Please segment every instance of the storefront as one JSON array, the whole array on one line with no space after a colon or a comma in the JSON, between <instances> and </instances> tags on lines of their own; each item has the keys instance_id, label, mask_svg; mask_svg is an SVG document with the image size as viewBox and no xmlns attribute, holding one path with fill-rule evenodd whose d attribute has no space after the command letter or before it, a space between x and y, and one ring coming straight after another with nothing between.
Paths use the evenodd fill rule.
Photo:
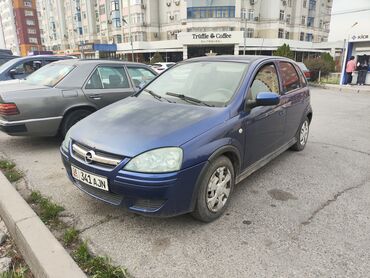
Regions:
<instances>
[{"instance_id":1,"label":"storefront","mask_svg":"<svg viewBox=\"0 0 370 278\"><path fill-rule=\"evenodd\" d=\"M87 43L82 45L81 46L80 44L79 49L81 53L81 58L90 59L114 59L116 58L117 46L116 44L103 44Z\"/></svg>"},{"instance_id":2,"label":"storefront","mask_svg":"<svg viewBox=\"0 0 370 278\"><path fill-rule=\"evenodd\" d=\"M345 68L347 63L351 56L355 57L356 64L365 61L367 62L367 65L369 65L370 59L370 33L361 33L359 34L354 34L350 36L347 45L345 55L346 59L344 59L342 67L341 81L341 85L346 84L346 79ZM365 83L366 85L370 85L370 66L368 66L368 70ZM358 71L355 71L353 75L352 84L357 84L358 75Z\"/></svg>"},{"instance_id":3,"label":"storefront","mask_svg":"<svg viewBox=\"0 0 370 278\"><path fill-rule=\"evenodd\" d=\"M325 53L329 52L334 57L341 54L343 44L341 42L329 43L325 42L317 43L302 41L280 39L246 38L244 45L244 31L221 31L217 32L181 32L177 34L177 38L172 40L144 41L135 41L132 46L128 43L122 43L117 45L117 55L123 55L126 57L131 57L133 52L135 61L146 62L150 62L151 57L157 52L161 54L164 61L169 62L177 62L191 58L203 56L224 55L242 55L244 52L248 55L272 55L276 49L285 43L289 45L295 56L295 60L299 61Z\"/></svg>"}]
</instances>

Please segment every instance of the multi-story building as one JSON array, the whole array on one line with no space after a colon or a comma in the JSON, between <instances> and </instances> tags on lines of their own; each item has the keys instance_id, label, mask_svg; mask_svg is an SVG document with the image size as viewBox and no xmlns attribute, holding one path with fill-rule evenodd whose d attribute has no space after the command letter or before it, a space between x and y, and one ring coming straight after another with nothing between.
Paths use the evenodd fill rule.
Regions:
<instances>
[{"instance_id":1,"label":"multi-story building","mask_svg":"<svg viewBox=\"0 0 370 278\"><path fill-rule=\"evenodd\" d=\"M319 43L327 41L329 30L332 0L112 0L108 1L96 0L39 0L40 16L43 23L44 43L47 47L56 50L75 49L79 44L94 43L114 43L118 45L118 52L127 54L134 53L142 58L149 59L153 52L160 51L167 59L178 60L209 53L228 54L259 53L268 54L286 41L299 54L303 52L327 51L317 48L324 47Z\"/></svg>"},{"instance_id":2,"label":"multi-story building","mask_svg":"<svg viewBox=\"0 0 370 278\"><path fill-rule=\"evenodd\" d=\"M1 22L0 26L2 30L2 39L3 37L2 47L12 50L14 54L26 55L30 52L37 51L41 51L42 49L38 19L36 9L36 4L35 0L0 0L0 20Z\"/></svg>"}]
</instances>

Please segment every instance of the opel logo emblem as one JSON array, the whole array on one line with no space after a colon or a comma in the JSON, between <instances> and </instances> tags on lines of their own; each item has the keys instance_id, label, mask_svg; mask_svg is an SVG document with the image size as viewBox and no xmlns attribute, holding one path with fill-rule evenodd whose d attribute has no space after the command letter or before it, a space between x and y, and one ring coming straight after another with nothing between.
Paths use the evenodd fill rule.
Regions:
<instances>
[{"instance_id":1,"label":"opel logo emblem","mask_svg":"<svg viewBox=\"0 0 370 278\"><path fill-rule=\"evenodd\" d=\"M86 153L84 158L86 163L91 164L93 161L95 154L96 153L92 150L91 150Z\"/></svg>"}]
</instances>

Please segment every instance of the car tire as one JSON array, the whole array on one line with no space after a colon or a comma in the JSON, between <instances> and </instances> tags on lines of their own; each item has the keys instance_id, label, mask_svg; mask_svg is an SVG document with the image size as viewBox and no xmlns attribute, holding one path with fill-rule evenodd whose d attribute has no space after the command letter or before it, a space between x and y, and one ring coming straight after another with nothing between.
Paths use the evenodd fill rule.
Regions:
<instances>
[{"instance_id":1,"label":"car tire","mask_svg":"<svg viewBox=\"0 0 370 278\"><path fill-rule=\"evenodd\" d=\"M305 147L306 146L309 134L309 130L310 122L307 116L302 122L296 135L297 142L291 147L292 150L297 151L302 151Z\"/></svg>"},{"instance_id":2,"label":"car tire","mask_svg":"<svg viewBox=\"0 0 370 278\"><path fill-rule=\"evenodd\" d=\"M80 109L71 112L66 115L63 119L60 130L61 136L64 138L70 128L79 121L91 114L93 112L90 110L84 109Z\"/></svg>"},{"instance_id":3,"label":"car tire","mask_svg":"<svg viewBox=\"0 0 370 278\"><path fill-rule=\"evenodd\" d=\"M192 216L197 219L204 222L210 222L215 220L223 214L229 203L234 188L235 182L234 168L232 163L226 156L221 156L209 163L200 183L196 200L195 210L192 212Z\"/></svg>"}]
</instances>

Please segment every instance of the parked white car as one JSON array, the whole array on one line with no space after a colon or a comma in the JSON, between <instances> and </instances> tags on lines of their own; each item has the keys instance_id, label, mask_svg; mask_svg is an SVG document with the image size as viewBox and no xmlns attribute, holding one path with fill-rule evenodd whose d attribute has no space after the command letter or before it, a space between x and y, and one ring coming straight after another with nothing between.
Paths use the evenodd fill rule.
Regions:
<instances>
[{"instance_id":1,"label":"parked white car","mask_svg":"<svg viewBox=\"0 0 370 278\"><path fill-rule=\"evenodd\" d=\"M162 63L156 63L151 66L153 70L157 72L159 74L163 72L169 68L175 65L177 63L171 62L164 62Z\"/></svg>"}]
</instances>

